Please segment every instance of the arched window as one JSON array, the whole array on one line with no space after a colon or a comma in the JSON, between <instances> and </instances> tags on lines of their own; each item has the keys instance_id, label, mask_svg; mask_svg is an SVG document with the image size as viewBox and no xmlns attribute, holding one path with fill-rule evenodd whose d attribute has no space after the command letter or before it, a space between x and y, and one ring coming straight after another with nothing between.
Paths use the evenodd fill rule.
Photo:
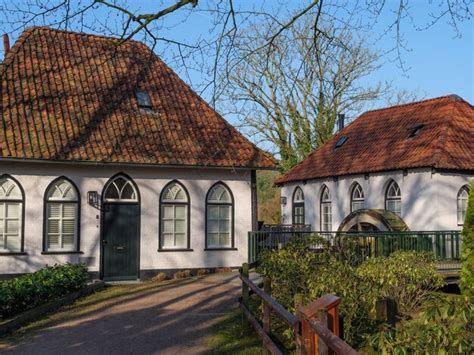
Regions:
<instances>
[{"instance_id":1,"label":"arched window","mask_svg":"<svg viewBox=\"0 0 474 355\"><path fill-rule=\"evenodd\" d=\"M395 213L399 216L401 217L401 193L400 189L398 185L395 181L392 180L388 185L387 187L385 199L385 209L391 211Z\"/></svg>"},{"instance_id":2,"label":"arched window","mask_svg":"<svg viewBox=\"0 0 474 355\"><path fill-rule=\"evenodd\" d=\"M166 186L161 193L160 200L161 207L160 212L160 233L159 248L164 250L169 249L177 250L190 248L189 235L189 197L187 192L183 185L176 181L173 181Z\"/></svg>"},{"instance_id":3,"label":"arched window","mask_svg":"<svg viewBox=\"0 0 474 355\"><path fill-rule=\"evenodd\" d=\"M321 230L324 231L331 231L332 229L332 217L331 196L329 190L327 186L323 186L323 188L321 194L320 206L321 216Z\"/></svg>"},{"instance_id":4,"label":"arched window","mask_svg":"<svg viewBox=\"0 0 474 355\"><path fill-rule=\"evenodd\" d=\"M6 175L0 177L0 253L17 252L21 252L23 248L22 242L23 234L23 217L24 197L20 185L12 178Z\"/></svg>"},{"instance_id":5,"label":"arched window","mask_svg":"<svg viewBox=\"0 0 474 355\"><path fill-rule=\"evenodd\" d=\"M300 187L296 187L293 196L292 208L293 210L292 212L293 224L305 224L305 212L304 195L302 190Z\"/></svg>"},{"instance_id":6,"label":"arched window","mask_svg":"<svg viewBox=\"0 0 474 355\"><path fill-rule=\"evenodd\" d=\"M467 210L469 194L469 188L467 185L462 187L461 188L458 193L457 198L457 221L458 225L463 225Z\"/></svg>"},{"instance_id":7,"label":"arched window","mask_svg":"<svg viewBox=\"0 0 474 355\"><path fill-rule=\"evenodd\" d=\"M138 194L134 185L131 180L126 177L122 175L117 175L116 177L109 181L107 186L105 188L104 197L104 201L109 202L138 202Z\"/></svg>"},{"instance_id":8,"label":"arched window","mask_svg":"<svg viewBox=\"0 0 474 355\"><path fill-rule=\"evenodd\" d=\"M361 186L357 183L355 183L351 191L351 212L364 208L365 201L364 200L364 194Z\"/></svg>"},{"instance_id":9,"label":"arched window","mask_svg":"<svg viewBox=\"0 0 474 355\"><path fill-rule=\"evenodd\" d=\"M207 220L206 235L206 248L212 249L215 248L234 248L233 224L234 206L232 194L228 188L222 183L216 183L208 192L206 202L206 216Z\"/></svg>"},{"instance_id":10,"label":"arched window","mask_svg":"<svg viewBox=\"0 0 474 355\"><path fill-rule=\"evenodd\" d=\"M80 204L78 191L71 181L66 178L62 177L53 181L46 190L45 199L45 224L44 252L70 252L79 251L79 206Z\"/></svg>"}]
</instances>

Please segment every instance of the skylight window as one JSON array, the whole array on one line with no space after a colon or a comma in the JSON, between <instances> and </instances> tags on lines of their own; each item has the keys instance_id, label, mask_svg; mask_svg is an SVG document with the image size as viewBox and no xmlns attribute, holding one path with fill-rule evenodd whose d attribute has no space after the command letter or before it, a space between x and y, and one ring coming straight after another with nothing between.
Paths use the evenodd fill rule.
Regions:
<instances>
[{"instance_id":1,"label":"skylight window","mask_svg":"<svg viewBox=\"0 0 474 355\"><path fill-rule=\"evenodd\" d=\"M148 93L144 91L136 91L136 96L138 103L139 108L150 109L152 109L152 106L151 99Z\"/></svg>"},{"instance_id":2,"label":"skylight window","mask_svg":"<svg viewBox=\"0 0 474 355\"><path fill-rule=\"evenodd\" d=\"M347 141L348 137L346 136L341 136L336 143L335 148L339 148L340 147Z\"/></svg>"},{"instance_id":3,"label":"skylight window","mask_svg":"<svg viewBox=\"0 0 474 355\"><path fill-rule=\"evenodd\" d=\"M409 138L413 138L419 134L423 128L424 126L425 125L421 124L417 126L412 129L408 137Z\"/></svg>"}]
</instances>

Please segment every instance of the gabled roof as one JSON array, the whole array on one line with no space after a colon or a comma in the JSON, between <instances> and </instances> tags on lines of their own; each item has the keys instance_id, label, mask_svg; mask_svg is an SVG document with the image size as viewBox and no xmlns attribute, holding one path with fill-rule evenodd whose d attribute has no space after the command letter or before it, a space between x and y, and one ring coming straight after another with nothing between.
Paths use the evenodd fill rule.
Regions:
<instances>
[{"instance_id":1,"label":"gabled roof","mask_svg":"<svg viewBox=\"0 0 474 355\"><path fill-rule=\"evenodd\" d=\"M313 152L305 159L276 181L277 185L288 182L355 174L360 174L402 169L429 167L440 169L460 170L474 172L474 107L456 95L451 95L408 104L370 111L363 114L349 125L337 133L327 142ZM337 149L336 144L342 136L348 139Z\"/></svg>"},{"instance_id":2,"label":"gabled roof","mask_svg":"<svg viewBox=\"0 0 474 355\"><path fill-rule=\"evenodd\" d=\"M118 39L49 29L44 27L34 27L24 31L5 58L1 67L1 101L2 123L0 135L0 158L5 159L21 159L86 162L144 164L172 166L191 166L253 168L275 168L274 159L256 147L218 114L194 92L159 58L144 44L134 41L128 41L118 46ZM153 111L139 109L136 97L136 90L147 92L152 99Z\"/></svg>"}]
</instances>

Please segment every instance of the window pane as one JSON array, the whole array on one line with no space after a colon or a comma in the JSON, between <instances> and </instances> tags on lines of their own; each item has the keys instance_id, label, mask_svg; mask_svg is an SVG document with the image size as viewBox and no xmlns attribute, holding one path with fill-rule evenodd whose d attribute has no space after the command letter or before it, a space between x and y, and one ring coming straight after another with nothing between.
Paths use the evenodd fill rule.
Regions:
<instances>
[{"instance_id":1,"label":"window pane","mask_svg":"<svg viewBox=\"0 0 474 355\"><path fill-rule=\"evenodd\" d=\"M228 220L223 220L219 221L219 230L222 234L222 232L230 233L230 221Z\"/></svg>"},{"instance_id":2,"label":"window pane","mask_svg":"<svg viewBox=\"0 0 474 355\"><path fill-rule=\"evenodd\" d=\"M74 235L75 231L75 220L63 220L62 225L62 233L65 234L70 234Z\"/></svg>"},{"instance_id":3,"label":"window pane","mask_svg":"<svg viewBox=\"0 0 474 355\"><path fill-rule=\"evenodd\" d=\"M9 218L19 218L21 214L20 211L20 204L18 203L7 203L6 206L6 216Z\"/></svg>"},{"instance_id":4,"label":"window pane","mask_svg":"<svg viewBox=\"0 0 474 355\"><path fill-rule=\"evenodd\" d=\"M163 225L162 229L164 233L173 233L174 231L174 221L172 220L163 220L162 226Z\"/></svg>"},{"instance_id":5,"label":"window pane","mask_svg":"<svg viewBox=\"0 0 474 355\"><path fill-rule=\"evenodd\" d=\"M0 180L0 198L15 199L20 199L22 198L21 191L17 184L12 180L8 178L4 178Z\"/></svg>"},{"instance_id":6,"label":"window pane","mask_svg":"<svg viewBox=\"0 0 474 355\"><path fill-rule=\"evenodd\" d=\"M176 233L175 235L176 241L176 245L174 246L181 248L185 248L187 247L186 238L186 234L184 233Z\"/></svg>"},{"instance_id":7,"label":"window pane","mask_svg":"<svg viewBox=\"0 0 474 355\"><path fill-rule=\"evenodd\" d=\"M174 245L174 235L170 233L163 233L162 235L163 241L162 239L163 247L173 247Z\"/></svg>"},{"instance_id":8,"label":"window pane","mask_svg":"<svg viewBox=\"0 0 474 355\"><path fill-rule=\"evenodd\" d=\"M74 243L74 234L63 234L62 241L63 239L63 249L73 250L75 246Z\"/></svg>"},{"instance_id":9,"label":"window pane","mask_svg":"<svg viewBox=\"0 0 474 355\"><path fill-rule=\"evenodd\" d=\"M208 233L208 245L210 246L214 246L218 245L218 234L216 233Z\"/></svg>"},{"instance_id":10,"label":"window pane","mask_svg":"<svg viewBox=\"0 0 474 355\"><path fill-rule=\"evenodd\" d=\"M208 229L209 233L218 233L219 231L219 222L215 220L209 220L208 223Z\"/></svg>"},{"instance_id":11,"label":"window pane","mask_svg":"<svg viewBox=\"0 0 474 355\"><path fill-rule=\"evenodd\" d=\"M19 235L19 231L20 227L19 220L7 220L6 223L6 233L9 234Z\"/></svg>"},{"instance_id":12,"label":"window pane","mask_svg":"<svg viewBox=\"0 0 474 355\"><path fill-rule=\"evenodd\" d=\"M175 223L175 232L178 233L185 233L186 231L186 222L183 220L176 220Z\"/></svg>"},{"instance_id":13,"label":"window pane","mask_svg":"<svg viewBox=\"0 0 474 355\"><path fill-rule=\"evenodd\" d=\"M56 204L49 203L51 204L48 204L48 217L51 218L60 218L61 214L61 206L62 205L54 203Z\"/></svg>"},{"instance_id":14,"label":"window pane","mask_svg":"<svg viewBox=\"0 0 474 355\"><path fill-rule=\"evenodd\" d=\"M63 203L63 216L64 218L68 218L75 219L76 217L76 209L77 205L72 203L67 204L66 202L64 205Z\"/></svg>"},{"instance_id":15,"label":"window pane","mask_svg":"<svg viewBox=\"0 0 474 355\"><path fill-rule=\"evenodd\" d=\"M122 199L134 200L136 199L135 194L135 192L131 184L131 183L128 182L125 186L122 191L121 198Z\"/></svg>"},{"instance_id":16,"label":"window pane","mask_svg":"<svg viewBox=\"0 0 474 355\"><path fill-rule=\"evenodd\" d=\"M222 219L230 219L230 206L220 206L219 209L219 217Z\"/></svg>"},{"instance_id":17,"label":"window pane","mask_svg":"<svg viewBox=\"0 0 474 355\"><path fill-rule=\"evenodd\" d=\"M223 246L229 246L231 244L230 241L230 234L228 233L221 233L220 236L220 245Z\"/></svg>"},{"instance_id":18,"label":"window pane","mask_svg":"<svg viewBox=\"0 0 474 355\"><path fill-rule=\"evenodd\" d=\"M3 219L4 210L6 203L4 202L0 202L0 218Z\"/></svg>"},{"instance_id":19,"label":"window pane","mask_svg":"<svg viewBox=\"0 0 474 355\"><path fill-rule=\"evenodd\" d=\"M218 219L219 215L219 207L217 206L208 206L208 218L213 219Z\"/></svg>"},{"instance_id":20,"label":"window pane","mask_svg":"<svg viewBox=\"0 0 474 355\"><path fill-rule=\"evenodd\" d=\"M179 205L177 206L176 207L176 218L181 219L185 219L186 217L186 206Z\"/></svg>"},{"instance_id":21,"label":"window pane","mask_svg":"<svg viewBox=\"0 0 474 355\"><path fill-rule=\"evenodd\" d=\"M48 234L55 233L53 234L58 234L60 233L59 226L59 220L49 220L48 223Z\"/></svg>"},{"instance_id":22,"label":"window pane","mask_svg":"<svg viewBox=\"0 0 474 355\"><path fill-rule=\"evenodd\" d=\"M5 248L10 251L19 251L20 249L20 239L19 235L9 235L7 236L6 237L6 243Z\"/></svg>"},{"instance_id":23,"label":"window pane","mask_svg":"<svg viewBox=\"0 0 474 355\"><path fill-rule=\"evenodd\" d=\"M167 218L166 219L170 218L174 218L174 206L170 205L163 205L163 209L162 207L163 213L163 218Z\"/></svg>"},{"instance_id":24,"label":"window pane","mask_svg":"<svg viewBox=\"0 0 474 355\"><path fill-rule=\"evenodd\" d=\"M48 249L59 249L59 235L55 234L48 234Z\"/></svg>"},{"instance_id":25,"label":"window pane","mask_svg":"<svg viewBox=\"0 0 474 355\"><path fill-rule=\"evenodd\" d=\"M113 183L111 183L107 189L105 194L105 198L108 199L119 199L119 193L115 184Z\"/></svg>"}]
</instances>

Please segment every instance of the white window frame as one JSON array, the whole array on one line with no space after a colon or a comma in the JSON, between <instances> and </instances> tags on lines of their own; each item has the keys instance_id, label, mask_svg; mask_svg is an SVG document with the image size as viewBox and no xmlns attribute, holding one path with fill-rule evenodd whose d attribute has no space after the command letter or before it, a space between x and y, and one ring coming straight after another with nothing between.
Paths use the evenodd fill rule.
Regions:
<instances>
[{"instance_id":1,"label":"white window frame","mask_svg":"<svg viewBox=\"0 0 474 355\"><path fill-rule=\"evenodd\" d=\"M359 183L355 183L352 188L351 193L351 213L357 210L365 208L365 196L362 188L360 184ZM358 193L358 196L356 196L356 193ZM362 207L357 207L357 206L361 206Z\"/></svg>"},{"instance_id":2,"label":"white window frame","mask_svg":"<svg viewBox=\"0 0 474 355\"><path fill-rule=\"evenodd\" d=\"M45 192L44 217L44 232L43 253L50 253L79 252L79 235L80 213L80 197L79 192L74 183L66 177L61 177L54 180L48 187ZM64 243L63 222L67 220L74 220L74 228L73 243L72 247L64 247ZM58 246L49 246L49 238L52 233L49 233L49 225L51 220L57 220L59 233L53 233L58 236ZM70 218L64 217L64 209L65 205L74 205L74 217ZM52 205L59 205L59 217L50 217L49 212ZM73 189L75 196L72 198L65 197L66 193L71 189ZM64 182L70 186L62 192L58 187ZM54 197L52 196L54 188L63 195L59 197Z\"/></svg>"},{"instance_id":3,"label":"white window frame","mask_svg":"<svg viewBox=\"0 0 474 355\"><path fill-rule=\"evenodd\" d=\"M466 185L460 188L457 195L457 222L458 226L463 226L464 222L466 216L469 198L470 191L469 187Z\"/></svg>"},{"instance_id":4,"label":"white window frame","mask_svg":"<svg viewBox=\"0 0 474 355\"><path fill-rule=\"evenodd\" d=\"M159 251L163 251L190 250L190 200L189 195L184 185L177 181L169 182L162 191L160 197L160 212L159 243ZM185 229L185 246L166 246L164 243L164 222L172 220L173 222L173 236L176 243L176 229L175 231L176 221L181 220L176 218L176 206L184 206L185 208L184 221ZM166 192L175 186L179 187L181 191L183 191L185 198L183 199L177 199L178 191L175 192L172 199L165 199ZM173 218L165 218L164 211L165 207L173 207ZM170 234L168 231L166 234Z\"/></svg>"},{"instance_id":5,"label":"white window frame","mask_svg":"<svg viewBox=\"0 0 474 355\"><path fill-rule=\"evenodd\" d=\"M321 218L320 216L321 227L321 231L328 232L332 230L332 207L331 196L328 186L324 185L321 192L320 206L320 210Z\"/></svg>"},{"instance_id":6,"label":"white window frame","mask_svg":"<svg viewBox=\"0 0 474 355\"><path fill-rule=\"evenodd\" d=\"M213 185L209 190L206 197L206 249L234 249L234 202L233 195L229 187L220 182ZM218 238L219 242L216 244L210 244L209 241L210 240L209 235L210 234L209 227L211 221L213 222L217 222L218 228ZM211 200L210 197L213 191L218 188L222 188L223 192L218 200ZM221 219L220 214L220 209L226 206L229 210L229 219ZM228 221L229 229L228 231L221 232L220 227L220 221ZM210 207L217 207L218 211L218 217L212 219L210 216ZM227 244L221 243L221 234L229 234L229 243ZM228 201L224 201L220 198L227 192L229 198Z\"/></svg>"},{"instance_id":7,"label":"white window frame","mask_svg":"<svg viewBox=\"0 0 474 355\"><path fill-rule=\"evenodd\" d=\"M1 244L0 247L0 254L6 254L19 253L23 252L23 234L24 212L24 196L23 191L19 183L14 179L7 175L0 176L0 186L1 192L0 203L3 207L3 213L0 222L2 226L0 237ZM8 221L14 221L18 221L18 229L17 239L18 247L14 249L7 249L7 244L8 238L13 236L13 233L8 233L7 228ZM17 205L19 215L14 217L7 216L7 211L9 205ZM3 188L4 182L10 182L10 187L8 191ZM19 196L11 196L11 193L15 190L17 190Z\"/></svg>"},{"instance_id":8,"label":"white window frame","mask_svg":"<svg viewBox=\"0 0 474 355\"><path fill-rule=\"evenodd\" d=\"M401 190L398 184L395 180L391 180L389 184L387 186L385 196L385 209L390 211L396 214L400 217L401 217L402 211L402 201ZM392 202L398 203L399 208L395 210L389 208L389 203Z\"/></svg>"}]
</instances>

